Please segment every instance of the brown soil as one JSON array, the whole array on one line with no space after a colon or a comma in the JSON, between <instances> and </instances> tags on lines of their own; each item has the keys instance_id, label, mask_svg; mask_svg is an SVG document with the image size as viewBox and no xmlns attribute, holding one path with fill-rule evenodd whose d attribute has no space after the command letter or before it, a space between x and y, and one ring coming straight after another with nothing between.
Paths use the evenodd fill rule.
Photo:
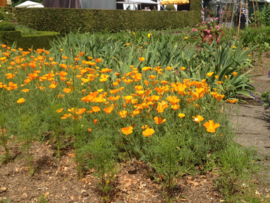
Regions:
<instances>
[{"instance_id":1,"label":"brown soil","mask_svg":"<svg viewBox=\"0 0 270 203\"><path fill-rule=\"evenodd\" d=\"M249 73L252 75L257 75L266 76L270 70L270 51L266 52L264 52L260 57L258 53L254 53L253 57L251 58L254 58L254 67L250 69L254 69Z\"/></svg>"},{"instance_id":2,"label":"brown soil","mask_svg":"<svg viewBox=\"0 0 270 203\"><path fill-rule=\"evenodd\" d=\"M31 153L33 156L33 165L36 169L34 175L30 176L27 163L25 160L26 153L22 153L11 163L5 164L0 167L0 200L12 200L12 202L20 202L24 203L35 202L40 202L39 198L43 195L48 202L62 203L83 202L101 202L100 198L101 194L97 186L99 180L92 175L93 170L86 172L83 180L78 180L74 160L68 155L71 151L65 151L59 162L55 157L55 153L52 149L52 145L42 143L34 142L31 148ZM117 175L114 185L115 190L112 194L111 198L109 202L115 202L119 203L128 202L163 202L163 195L164 191L161 184L156 182L149 174L152 170L147 164L132 160L132 161L120 164L121 170ZM174 202L201 202L203 203L218 202L223 198L215 189L214 184L214 178L218 176L214 171L205 175L190 176L186 176L177 181L177 185L173 189L173 197L177 200ZM12 155L20 153L19 144L10 144ZM1 148L0 154L3 154L3 149Z\"/></svg>"}]
</instances>

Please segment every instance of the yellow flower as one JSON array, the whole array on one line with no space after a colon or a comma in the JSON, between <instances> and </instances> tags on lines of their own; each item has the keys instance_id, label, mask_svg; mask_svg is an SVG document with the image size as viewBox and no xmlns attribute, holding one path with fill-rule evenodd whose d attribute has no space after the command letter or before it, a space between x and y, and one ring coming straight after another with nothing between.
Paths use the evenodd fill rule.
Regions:
<instances>
[{"instance_id":1,"label":"yellow flower","mask_svg":"<svg viewBox=\"0 0 270 203\"><path fill-rule=\"evenodd\" d=\"M215 124L213 120L210 120L203 125L206 127L207 131L211 133L215 133L216 129L216 128L220 127L220 124L218 123Z\"/></svg>"},{"instance_id":2,"label":"yellow flower","mask_svg":"<svg viewBox=\"0 0 270 203\"><path fill-rule=\"evenodd\" d=\"M149 128L149 126L147 125L145 125L140 128L145 129Z\"/></svg>"},{"instance_id":3,"label":"yellow flower","mask_svg":"<svg viewBox=\"0 0 270 203\"><path fill-rule=\"evenodd\" d=\"M49 88L54 89L56 88L56 85L55 84L51 84L49 87Z\"/></svg>"},{"instance_id":4,"label":"yellow flower","mask_svg":"<svg viewBox=\"0 0 270 203\"><path fill-rule=\"evenodd\" d=\"M25 99L23 98L19 98L21 99L17 100L17 103L20 104L24 103L25 101Z\"/></svg>"},{"instance_id":5,"label":"yellow flower","mask_svg":"<svg viewBox=\"0 0 270 203\"><path fill-rule=\"evenodd\" d=\"M103 73L100 77L100 82L104 82L108 80L107 79L109 78L109 75L105 75Z\"/></svg>"},{"instance_id":6,"label":"yellow flower","mask_svg":"<svg viewBox=\"0 0 270 203\"><path fill-rule=\"evenodd\" d=\"M205 75L208 77L212 77L212 76L214 73L215 72L210 72Z\"/></svg>"},{"instance_id":7,"label":"yellow flower","mask_svg":"<svg viewBox=\"0 0 270 203\"><path fill-rule=\"evenodd\" d=\"M123 134L128 135L132 133L133 133L133 127L131 126L127 127L121 129Z\"/></svg>"},{"instance_id":8,"label":"yellow flower","mask_svg":"<svg viewBox=\"0 0 270 203\"><path fill-rule=\"evenodd\" d=\"M148 36L148 38L151 38L151 35L153 34L149 33Z\"/></svg>"},{"instance_id":9,"label":"yellow flower","mask_svg":"<svg viewBox=\"0 0 270 203\"><path fill-rule=\"evenodd\" d=\"M181 118L185 117L185 115L186 114L180 113L177 115Z\"/></svg>"},{"instance_id":10,"label":"yellow flower","mask_svg":"<svg viewBox=\"0 0 270 203\"><path fill-rule=\"evenodd\" d=\"M238 47L234 46L233 45L233 49L236 49Z\"/></svg>"},{"instance_id":11,"label":"yellow flower","mask_svg":"<svg viewBox=\"0 0 270 203\"><path fill-rule=\"evenodd\" d=\"M63 110L63 108L61 108L55 111L58 113L61 113Z\"/></svg>"},{"instance_id":12,"label":"yellow flower","mask_svg":"<svg viewBox=\"0 0 270 203\"><path fill-rule=\"evenodd\" d=\"M189 37L185 37L183 38L187 40L188 38Z\"/></svg>"},{"instance_id":13,"label":"yellow flower","mask_svg":"<svg viewBox=\"0 0 270 203\"><path fill-rule=\"evenodd\" d=\"M217 81L216 83L219 85L220 85L224 82L222 81Z\"/></svg>"},{"instance_id":14,"label":"yellow flower","mask_svg":"<svg viewBox=\"0 0 270 203\"><path fill-rule=\"evenodd\" d=\"M134 37L136 35L134 31L133 34Z\"/></svg>"},{"instance_id":15,"label":"yellow flower","mask_svg":"<svg viewBox=\"0 0 270 203\"><path fill-rule=\"evenodd\" d=\"M155 130L151 128L147 128L147 129L143 131L143 135L146 137L150 137L154 134Z\"/></svg>"},{"instance_id":16,"label":"yellow flower","mask_svg":"<svg viewBox=\"0 0 270 203\"><path fill-rule=\"evenodd\" d=\"M25 93L29 92L29 89L23 89L22 92L26 92Z\"/></svg>"}]
</instances>

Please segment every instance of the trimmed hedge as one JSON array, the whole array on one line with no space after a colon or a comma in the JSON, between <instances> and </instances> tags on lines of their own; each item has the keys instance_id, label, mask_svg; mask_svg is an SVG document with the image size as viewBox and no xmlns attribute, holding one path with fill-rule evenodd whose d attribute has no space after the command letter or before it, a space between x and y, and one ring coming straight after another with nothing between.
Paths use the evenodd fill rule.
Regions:
<instances>
[{"instance_id":1,"label":"trimmed hedge","mask_svg":"<svg viewBox=\"0 0 270 203\"><path fill-rule=\"evenodd\" d=\"M44 31L56 31L65 34L71 31L76 32L79 28L81 32L106 31L111 32L118 32L122 30L130 30L134 31L141 30L159 30L171 28L173 29L183 27L197 25L201 20L201 0L191 0L190 5L191 11L153 11L149 12L141 11L108 10L78 9L45 8L36 8L32 9L26 8L17 8L13 10L19 23L33 29Z\"/></svg>"},{"instance_id":2,"label":"trimmed hedge","mask_svg":"<svg viewBox=\"0 0 270 203\"><path fill-rule=\"evenodd\" d=\"M8 21L1 21L0 24L0 31L15 31L15 25L12 23Z\"/></svg>"},{"instance_id":3,"label":"trimmed hedge","mask_svg":"<svg viewBox=\"0 0 270 203\"><path fill-rule=\"evenodd\" d=\"M59 34L60 33L54 32L47 32L39 31L38 30L37 35L30 35L22 36L20 31L2 31L1 30L0 35L1 42L10 46L15 42L16 42L18 48L22 48L26 50L27 50L32 47L34 49L42 48L47 49L47 50L51 48L50 43L52 40L56 39Z\"/></svg>"}]
</instances>

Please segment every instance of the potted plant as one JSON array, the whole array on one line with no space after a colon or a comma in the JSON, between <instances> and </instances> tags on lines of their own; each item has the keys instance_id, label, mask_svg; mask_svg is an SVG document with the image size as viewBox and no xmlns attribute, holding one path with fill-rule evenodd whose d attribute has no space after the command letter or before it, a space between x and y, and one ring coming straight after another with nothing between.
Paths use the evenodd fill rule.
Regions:
<instances>
[{"instance_id":1,"label":"potted plant","mask_svg":"<svg viewBox=\"0 0 270 203\"><path fill-rule=\"evenodd\" d=\"M206 10L207 18L210 18L211 11L212 10L208 9Z\"/></svg>"},{"instance_id":2,"label":"potted plant","mask_svg":"<svg viewBox=\"0 0 270 203\"><path fill-rule=\"evenodd\" d=\"M210 16L211 17L215 17L216 16L216 12L215 11L211 11Z\"/></svg>"}]
</instances>

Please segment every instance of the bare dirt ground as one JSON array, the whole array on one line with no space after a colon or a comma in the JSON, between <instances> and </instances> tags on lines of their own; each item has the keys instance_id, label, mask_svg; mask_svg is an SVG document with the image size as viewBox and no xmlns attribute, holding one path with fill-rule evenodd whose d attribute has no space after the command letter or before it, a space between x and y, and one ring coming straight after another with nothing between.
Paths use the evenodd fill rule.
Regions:
<instances>
[{"instance_id":1,"label":"bare dirt ground","mask_svg":"<svg viewBox=\"0 0 270 203\"><path fill-rule=\"evenodd\" d=\"M99 196L101 195L97 187L97 180L93 175L91 170L87 172L82 180L78 180L74 163L69 155L70 151L66 151L59 161L55 158L55 154L50 143L42 143L34 142L31 148L31 153L34 157L33 163L36 170L33 176L30 176L24 152L17 157L15 161L0 167L0 200L4 202L9 199L13 202L21 202L25 203L36 202L41 202L41 195L49 202L61 203L84 202L101 202ZM149 175L150 170L147 164L132 160L132 161L121 164L121 170L116 179L114 184L116 189L109 202L115 202L119 203L128 202L163 202L163 190L161 184L156 183ZM194 177L187 176L178 181L178 185L174 187L173 192L174 198L179 202L203 202L201 203L220 202L222 196L215 190L213 180L217 175L214 171L205 175L198 175ZM19 144L12 144L12 154L19 153Z\"/></svg>"}]
</instances>

